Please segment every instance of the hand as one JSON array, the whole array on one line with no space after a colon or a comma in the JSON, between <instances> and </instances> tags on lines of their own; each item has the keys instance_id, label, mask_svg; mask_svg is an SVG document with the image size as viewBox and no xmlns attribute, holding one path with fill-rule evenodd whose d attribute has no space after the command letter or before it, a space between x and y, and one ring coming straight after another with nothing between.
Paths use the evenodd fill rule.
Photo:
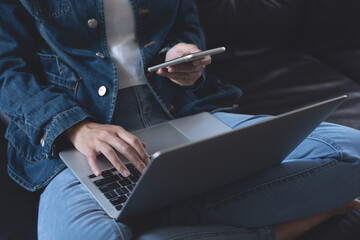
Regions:
<instances>
[{"instance_id":1,"label":"hand","mask_svg":"<svg viewBox=\"0 0 360 240\"><path fill-rule=\"evenodd\" d=\"M167 68L162 68L157 71L158 75L168 78L175 83L181 86L192 86L201 76L203 70L211 63L211 59L210 55L192 62L175 65ZM180 57L193 53L200 51L197 46L190 44L180 43L172 48L167 52L165 61L167 61Z\"/></svg>"},{"instance_id":2,"label":"hand","mask_svg":"<svg viewBox=\"0 0 360 240\"><path fill-rule=\"evenodd\" d=\"M77 124L67 130L67 135L69 139L73 144L75 148L86 156L90 167L95 175L98 176L102 174L97 162L97 156L102 153L124 177L128 177L131 173L129 171L118 157L115 151L116 150L123 155L141 172L145 171L146 166L150 161L149 157L145 149L146 144L142 142L135 136L119 126L111 125L106 125L85 121Z\"/></svg>"}]
</instances>

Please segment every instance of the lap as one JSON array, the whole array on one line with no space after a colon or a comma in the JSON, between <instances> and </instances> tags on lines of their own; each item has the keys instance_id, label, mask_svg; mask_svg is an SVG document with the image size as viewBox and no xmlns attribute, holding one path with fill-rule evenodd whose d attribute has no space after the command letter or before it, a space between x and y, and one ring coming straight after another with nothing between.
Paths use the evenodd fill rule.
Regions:
<instances>
[{"instance_id":1,"label":"lap","mask_svg":"<svg viewBox=\"0 0 360 240\"><path fill-rule=\"evenodd\" d=\"M53 179L41 195L40 199L39 208L38 231L39 239L125 239L131 239L132 233L127 226L108 217L101 207L92 197L84 187L76 178L68 168Z\"/></svg>"},{"instance_id":2,"label":"lap","mask_svg":"<svg viewBox=\"0 0 360 240\"><path fill-rule=\"evenodd\" d=\"M152 216L159 227L179 224L184 225L199 225L222 224L240 227L259 227L298 218L334 208L346 203L359 195L360 186L359 161L359 151L356 147L360 139L359 131L332 124L324 123L318 128L279 166L244 180L240 180L228 185L155 212ZM103 238L110 239L129 239L132 235L131 230L125 225L109 218L100 206L74 176L68 168L58 175L48 186L41 196L39 211L39 239L57 239L54 237L72 239L78 236L82 238L95 239ZM215 116L233 128L239 128L265 119L271 116L254 116L234 114L218 113Z\"/></svg>"},{"instance_id":3,"label":"lap","mask_svg":"<svg viewBox=\"0 0 360 240\"><path fill-rule=\"evenodd\" d=\"M170 218L177 216L174 221L186 222L196 224L209 224L218 223L229 224L246 227L257 227L296 219L332 209L341 206L355 198L360 194L360 150L357 146L360 141L360 132L350 128L324 122L277 167L265 171L258 175L241 180L193 198L179 205L172 209L173 214L166 217ZM256 116L222 113L213 114L232 128L239 128L269 118L269 116Z\"/></svg>"}]
</instances>

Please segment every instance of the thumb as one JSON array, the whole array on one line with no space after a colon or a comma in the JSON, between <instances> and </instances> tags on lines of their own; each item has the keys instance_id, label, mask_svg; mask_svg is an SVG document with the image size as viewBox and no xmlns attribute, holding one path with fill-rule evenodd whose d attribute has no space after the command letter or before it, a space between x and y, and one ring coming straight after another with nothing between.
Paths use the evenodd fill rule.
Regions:
<instances>
[{"instance_id":1,"label":"thumb","mask_svg":"<svg viewBox=\"0 0 360 240\"><path fill-rule=\"evenodd\" d=\"M188 49L189 51L189 53L195 53L201 51L196 45L190 45L190 48Z\"/></svg>"}]
</instances>

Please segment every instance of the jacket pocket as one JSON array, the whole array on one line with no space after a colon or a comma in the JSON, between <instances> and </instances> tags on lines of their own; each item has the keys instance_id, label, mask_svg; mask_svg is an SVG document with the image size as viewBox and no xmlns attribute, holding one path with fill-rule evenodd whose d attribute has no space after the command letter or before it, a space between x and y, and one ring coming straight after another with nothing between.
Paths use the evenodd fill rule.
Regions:
<instances>
[{"instance_id":1,"label":"jacket pocket","mask_svg":"<svg viewBox=\"0 0 360 240\"><path fill-rule=\"evenodd\" d=\"M45 79L49 82L56 85L58 87L69 90L76 94L77 88L81 78L67 65L60 60L56 55L51 55L47 54L37 53L37 55L40 61L44 75Z\"/></svg>"},{"instance_id":2,"label":"jacket pocket","mask_svg":"<svg viewBox=\"0 0 360 240\"><path fill-rule=\"evenodd\" d=\"M11 121L8 126L5 136L11 146L23 160L32 163L42 160L46 157L46 155L40 145L36 145L36 146L31 144L24 130L20 128L15 124Z\"/></svg>"},{"instance_id":3,"label":"jacket pocket","mask_svg":"<svg viewBox=\"0 0 360 240\"><path fill-rule=\"evenodd\" d=\"M35 0L33 1L33 5L35 12L36 16L40 18L57 18L65 15L71 12L71 7L70 0Z\"/></svg>"}]
</instances>

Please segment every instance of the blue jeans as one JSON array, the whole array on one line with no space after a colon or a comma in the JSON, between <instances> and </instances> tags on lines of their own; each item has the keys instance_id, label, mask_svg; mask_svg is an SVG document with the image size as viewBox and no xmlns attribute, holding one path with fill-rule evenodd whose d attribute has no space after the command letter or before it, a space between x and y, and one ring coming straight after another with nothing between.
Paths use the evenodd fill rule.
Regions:
<instances>
[{"instance_id":1,"label":"blue jeans","mask_svg":"<svg viewBox=\"0 0 360 240\"><path fill-rule=\"evenodd\" d=\"M270 225L289 221L312 215L342 206L360 195L360 132L350 128L324 122L278 166L255 176L240 180L233 183L142 216L129 226L108 217L99 205L67 168L51 181L41 196L39 208L38 233L39 239L129 239L147 229L153 229L141 235L140 239L152 239L156 236L162 239L275 239L274 232ZM113 123L121 125L130 131L168 120L167 116L157 104L144 85L119 91L118 105ZM268 116L254 116L224 113L214 113L213 115L234 129L263 120ZM127 105L120 105L125 99Z\"/></svg>"}]
</instances>

